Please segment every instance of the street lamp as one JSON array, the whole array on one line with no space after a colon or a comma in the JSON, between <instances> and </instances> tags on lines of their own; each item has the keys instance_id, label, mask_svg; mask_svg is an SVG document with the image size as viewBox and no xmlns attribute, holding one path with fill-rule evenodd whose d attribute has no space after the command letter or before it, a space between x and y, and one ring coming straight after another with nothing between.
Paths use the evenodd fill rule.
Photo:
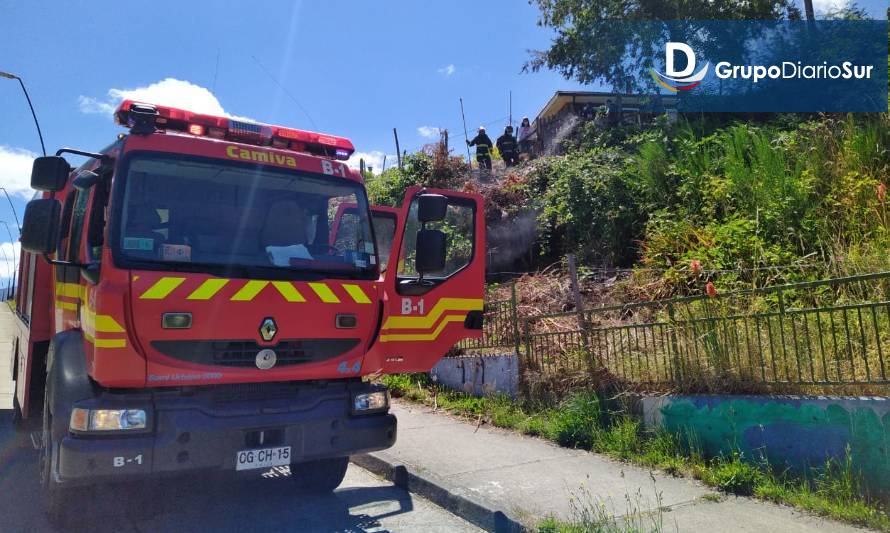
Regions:
<instances>
[{"instance_id":1,"label":"street lamp","mask_svg":"<svg viewBox=\"0 0 890 533\"><path fill-rule=\"evenodd\" d=\"M10 239L10 243L13 247L13 255L15 255L14 245L16 241L11 231L7 222L5 221L0 221L5 227ZM16 267L15 260L15 256L13 259L13 267L15 268Z\"/></svg>"},{"instance_id":2,"label":"street lamp","mask_svg":"<svg viewBox=\"0 0 890 533\"><path fill-rule=\"evenodd\" d=\"M21 227L15 208L7 191L5 187L0 187L0 190L2 190L12 210L14 217L16 221L16 225L19 233L21 236Z\"/></svg>"},{"instance_id":3,"label":"street lamp","mask_svg":"<svg viewBox=\"0 0 890 533\"><path fill-rule=\"evenodd\" d=\"M15 251L15 245L14 247L15 240L9 227L7 221L0 221L6 228L7 232L9 236L12 247L12 252L11 250L13 266L12 264L11 287L15 288L16 284L16 277L18 273L18 265L16 262L17 258ZM7 298L9 298L12 293L12 289L8 287L7 290ZM5 256L5 250L4 253Z\"/></svg>"},{"instance_id":4,"label":"street lamp","mask_svg":"<svg viewBox=\"0 0 890 533\"><path fill-rule=\"evenodd\" d=\"M33 117L36 126L42 149L43 155L46 156L46 152L41 130L30 98L22 79L16 75L6 72L0 71L0 77L16 80L19 82L27 101Z\"/></svg>"}]
</instances>

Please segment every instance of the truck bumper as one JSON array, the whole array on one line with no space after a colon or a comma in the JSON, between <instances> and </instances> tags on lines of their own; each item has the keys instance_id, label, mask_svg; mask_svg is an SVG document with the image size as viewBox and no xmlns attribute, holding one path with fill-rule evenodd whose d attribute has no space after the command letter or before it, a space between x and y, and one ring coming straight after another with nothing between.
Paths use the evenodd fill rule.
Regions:
<instances>
[{"instance_id":1,"label":"truck bumper","mask_svg":"<svg viewBox=\"0 0 890 533\"><path fill-rule=\"evenodd\" d=\"M57 476L60 482L75 484L105 478L135 478L160 476L198 470L235 471L236 453L243 450L290 446L291 464L324 458L341 457L388 448L395 443L397 428L396 417L388 413L352 415L350 409L352 394L368 390L366 385L350 384L326 387L320 390L308 389L288 398L237 399L219 402L212 392L188 396L174 395L153 397L152 432L138 435L121 434L95 436L65 435L59 443ZM120 408L123 399L115 397L108 408ZM89 401L91 408L102 408L102 399Z\"/></svg>"}]
</instances>

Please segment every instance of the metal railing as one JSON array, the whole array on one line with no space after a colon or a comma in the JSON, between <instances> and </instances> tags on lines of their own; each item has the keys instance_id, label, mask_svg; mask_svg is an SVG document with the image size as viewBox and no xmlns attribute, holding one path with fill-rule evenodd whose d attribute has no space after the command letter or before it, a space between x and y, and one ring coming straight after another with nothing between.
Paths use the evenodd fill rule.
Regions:
<instances>
[{"instance_id":1,"label":"metal railing","mask_svg":"<svg viewBox=\"0 0 890 533\"><path fill-rule=\"evenodd\" d=\"M511 284L511 294L509 299L499 300L489 300L490 291L486 293L486 297L484 313L483 334L480 339L467 339L459 343L456 347L464 352L473 353L483 353L496 351L503 352L507 350L518 354L520 348L519 319L517 313L517 301L515 284Z\"/></svg>"},{"instance_id":2,"label":"metal railing","mask_svg":"<svg viewBox=\"0 0 890 533\"><path fill-rule=\"evenodd\" d=\"M606 377L625 384L729 392L751 388L755 384L830 385L868 384L887 385L890 372L890 271L871 274L731 292L710 297L704 295L608 306L577 312L547 314L523 318L514 334L524 376L552 379L579 373ZM508 319L515 314L515 296L507 302L513 309L504 310L500 301L479 345L510 346Z\"/></svg>"}]
</instances>

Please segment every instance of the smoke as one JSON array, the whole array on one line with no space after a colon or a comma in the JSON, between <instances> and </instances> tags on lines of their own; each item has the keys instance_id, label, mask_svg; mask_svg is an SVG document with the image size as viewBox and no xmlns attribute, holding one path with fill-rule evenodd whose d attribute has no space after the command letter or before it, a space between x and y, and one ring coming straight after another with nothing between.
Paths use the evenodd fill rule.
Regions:
<instances>
[{"instance_id":1,"label":"smoke","mask_svg":"<svg viewBox=\"0 0 890 533\"><path fill-rule=\"evenodd\" d=\"M542 155L556 155L563 140L567 138L574 130L578 126L580 119L576 114L569 114L561 121L555 131L550 137L543 149Z\"/></svg>"},{"instance_id":2,"label":"smoke","mask_svg":"<svg viewBox=\"0 0 890 533\"><path fill-rule=\"evenodd\" d=\"M493 272L500 272L511 268L516 259L529 252L537 239L538 235L537 227L538 211L526 211L514 217L495 222L488 226L487 230L489 254L489 260L488 271Z\"/></svg>"}]
</instances>

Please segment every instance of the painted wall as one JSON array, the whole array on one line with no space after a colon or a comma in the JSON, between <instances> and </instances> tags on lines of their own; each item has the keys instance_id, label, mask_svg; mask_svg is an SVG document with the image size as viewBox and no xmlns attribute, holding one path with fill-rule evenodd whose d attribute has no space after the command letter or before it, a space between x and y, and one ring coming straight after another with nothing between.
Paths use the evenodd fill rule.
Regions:
<instances>
[{"instance_id":1,"label":"painted wall","mask_svg":"<svg viewBox=\"0 0 890 533\"><path fill-rule=\"evenodd\" d=\"M518 395L518 362L516 356L512 355L500 355L445 357L430 372L431 377L442 385L477 396L482 396L495 393L509 395L512 399Z\"/></svg>"},{"instance_id":2,"label":"painted wall","mask_svg":"<svg viewBox=\"0 0 890 533\"><path fill-rule=\"evenodd\" d=\"M861 472L866 489L875 496L890 497L890 398L754 396L731 396L691 395L684 396L644 397L642 401L644 420L648 427L663 427L675 433L692 434L705 454L714 455L739 450L747 457L755 459L765 458L774 464L786 464L798 470L824 464L828 457L843 461L848 445L855 468Z\"/></svg>"}]
</instances>

